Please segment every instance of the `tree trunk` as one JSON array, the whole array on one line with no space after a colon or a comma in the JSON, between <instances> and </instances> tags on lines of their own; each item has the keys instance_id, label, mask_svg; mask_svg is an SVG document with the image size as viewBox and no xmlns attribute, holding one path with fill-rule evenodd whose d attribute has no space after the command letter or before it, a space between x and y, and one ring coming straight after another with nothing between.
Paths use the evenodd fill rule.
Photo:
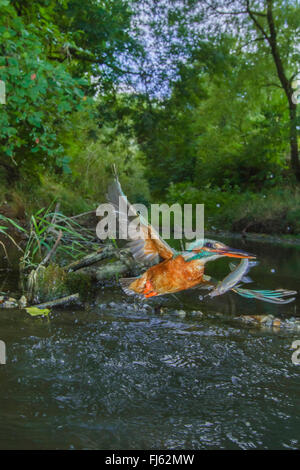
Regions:
<instances>
[{"instance_id":1,"label":"tree trunk","mask_svg":"<svg viewBox=\"0 0 300 470\"><path fill-rule=\"evenodd\" d=\"M258 30L262 35L262 36L269 44L279 80L287 98L289 107L290 145L290 152L291 166L296 178L300 183L300 170L299 153L297 137L296 109L297 105L293 101L293 95L294 91L292 86L291 79L289 80L287 76L287 72L285 69L277 38L277 34L276 27L273 15L273 0L266 0L267 12L266 13L252 11L250 7L250 0L246 0L246 10ZM257 20L257 15L265 17L267 21L269 32L263 27L262 23Z\"/></svg>"},{"instance_id":2,"label":"tree trunk","mask_svg":"<svg viewBox=\"0 0 300 470\"><path fill-rule=\"evenodd\" d=\"M297 124L296 120L297 110L297 105L293 102L291 97L289 105L290 127L290 142L291 162L291 166L293 170L298 181L300 181L300 173L299 152L297 136Z\"/></svg>"},{"instance_id":3,"label":"tree trunk","mask_svg":"<svg viewBox=\"0 0 300 470\"><path fill-rule=\"evenodd\" d=\"M300 168L298 148L297 135L296 112L296 105L293 101L293 90L291 82L288 78L283 63L279 48L278 46L277 35L273 14L273 0L266 0L267 6L267 18L270 34L265 36L269 43L276 68L278 77L285 92L289 104L290 130L290 152L291 166L298 181L300 181Z\"/></svg>"}]
</instances>

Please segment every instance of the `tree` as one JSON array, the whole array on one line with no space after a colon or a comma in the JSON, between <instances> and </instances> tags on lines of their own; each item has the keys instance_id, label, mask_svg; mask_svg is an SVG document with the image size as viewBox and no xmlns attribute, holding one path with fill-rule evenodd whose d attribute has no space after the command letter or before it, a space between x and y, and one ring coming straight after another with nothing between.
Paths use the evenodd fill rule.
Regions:
<instances>
[{"instance_id":1,"label":"tree","mask_svg":"<svg viewBox=\"0 0 300 470\"><path fill-rule=\"evenodd\" d=\"M83 3L79 0L38 0L34 2L26 0L0 0L0 33L1 37L0 52L0 79L6 83L7 99L5 105L1 105L0 126L0 136L1 164L10 180L18 177L21 169L29 175L37 176L38 168L66 169L68 158L58 137L60 128L75 112L88 102L88 96L93 96L98 89L116 86L120 77L125 77L127 70L122 70L122 62L127 55L138 53L136 45L130 34L131 11L127 0L88 0Z\"/></svg>"},{"instance_id":2,"label":"tree","mask_svg":"<svg viewBox=\"0 0 300 470\"><path fill-rule=\"evenodd\" d=\"M272 58L278 81L274 86L280 86L284 92L288 105L289 114L290 150L291 167L298 181L300 181L300 168L297 129L297 104L294 99L295 90L292 83L299 72L299 48L297 48L299 38L300 10L296 1L287 2L282 0L209 0L205 3L213 13L221 19L221 28L230 17L231 24L239 33L241 41L245 47L255 49L258 54L264 54L267 50Z\"/></svg>"},{"instance_id":3,"label":"tree","mask_svg":"<svg viewBox=\"0 0 300 470\"><path fill-rule=\"evenodd\" d=\"M38 165L42 167L59 165L59 160L63 155L63 150L56 138L58 125L67 119L72 110L79 109L84 95L83 87L88 83L83 79L73 77L62 64L49 62L45 56L45 49L39 35L39 28L33 24L26 25L8 0L0 0L1 11L0 24L0 32L2 39L0 50L0 79L6 83L6 104L2 105L0 119L0 135L1 165L6 169L9 180L19 177L19 168L24 168L28 175L33 173Z\"/></svg>"},{"instance_id":4,"label":"tree","mask_svg":"<svg viewBox=\"0 0 300 470\"><path fill-rule=\"evenodd\" d=\"M289 144L288 127L288 115L283 94L278 87L265 86L268 79L271 65L269 55L258 55L256 51L238 50L238 41L230 35L224 34L218 38L212 38L201 43L191 52L190 59L178 65L177 77L171 85L169 95L159 99L140 94L113 94L104 98L98 106L98 122L102 125L110 121L117 125L118 132L129 136L135 136L146 157L147 177L153 194L157 197L162 196L169 184L183 182L200 188L209 185L213 187L225 189L244 189L260 190L263 186L269 187L278 182L287 167L287 156Z\"/></svg>"}]
</instances>

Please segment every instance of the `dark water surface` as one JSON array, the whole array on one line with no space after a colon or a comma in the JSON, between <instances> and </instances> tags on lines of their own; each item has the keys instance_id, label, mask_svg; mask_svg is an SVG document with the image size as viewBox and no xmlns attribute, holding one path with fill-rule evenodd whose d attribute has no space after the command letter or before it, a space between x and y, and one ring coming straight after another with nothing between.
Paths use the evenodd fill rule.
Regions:
<instances>
[{"instance_id":1,"label":"dark water surface","mask_svg":"<svg viewBox=\"0 0 300 470\"><path fill-rule=\"evenodd\" d=\"M0 366L0 449L283 449L300 449L300 365L294 365L291 360L293 340L300 339L300 330L263 328L241 322L239 315L267 313L283 318L300 316L300 296L294 303L279 307L275 305L244 299L230 293L201 303L198 291L193 290L174 297L150 300L143 304L126 297L117 286L100 288L96 299L87 307L55 310L49 320L30 317L23 311L0 309L0 339L6 342L8 364ZM300 264L299 248L249 242L245 245L234 239L230 244L257 253L261 263L250 272L257 288L281 287L299 290ZM222 260L211 264L209 271L221 280L228 270L228 262ZM3 284L0 290L15 289L15 274L0 271Z\"/></svg>"}]
</instances>

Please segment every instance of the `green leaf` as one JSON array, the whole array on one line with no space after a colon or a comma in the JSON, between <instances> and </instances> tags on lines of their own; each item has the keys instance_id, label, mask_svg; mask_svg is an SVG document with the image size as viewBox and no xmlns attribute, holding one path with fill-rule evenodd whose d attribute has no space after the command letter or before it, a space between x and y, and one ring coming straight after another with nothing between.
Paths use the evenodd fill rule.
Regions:
<instances>
[{"instance_id":1,"label":"green leaf","mask_svg":"<svg viewBox=\"0 0 300 470\"><path fill-rule=\"evenodd\" d=\"M45 308L47 309L40 309L36 307L29 307L25 308L26 312L32 316L37 316L41 315L44 316L48 316L51 311L52 310Z\"/></svg>"}]
</instances>

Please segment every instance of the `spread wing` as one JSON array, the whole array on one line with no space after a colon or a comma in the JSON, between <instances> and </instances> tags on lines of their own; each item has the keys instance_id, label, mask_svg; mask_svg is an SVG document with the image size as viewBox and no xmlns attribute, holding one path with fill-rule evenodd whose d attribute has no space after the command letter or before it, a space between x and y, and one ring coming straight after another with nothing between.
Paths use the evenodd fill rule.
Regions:
<instances>
[{"instance_id":1,"label":"spread wing","mask_svg":"<svg viewBox=\"0 0 300 470\"><path fill-rule=\"evenodd\" d=\"M173 257L174 252L170 246L161 238L157 232L137 211L129 202L123 192L119 181L116 176L114 181L108 189L107 198L109 202L113 205L119 221L119 230L127 234L129 240L128 245L135 259L145 262L158 262L160 256L164 259L169 259ZM131 217L138 218L139 229L138 233L128 232L128 215Z\"/></svg>"}]
</instances>

